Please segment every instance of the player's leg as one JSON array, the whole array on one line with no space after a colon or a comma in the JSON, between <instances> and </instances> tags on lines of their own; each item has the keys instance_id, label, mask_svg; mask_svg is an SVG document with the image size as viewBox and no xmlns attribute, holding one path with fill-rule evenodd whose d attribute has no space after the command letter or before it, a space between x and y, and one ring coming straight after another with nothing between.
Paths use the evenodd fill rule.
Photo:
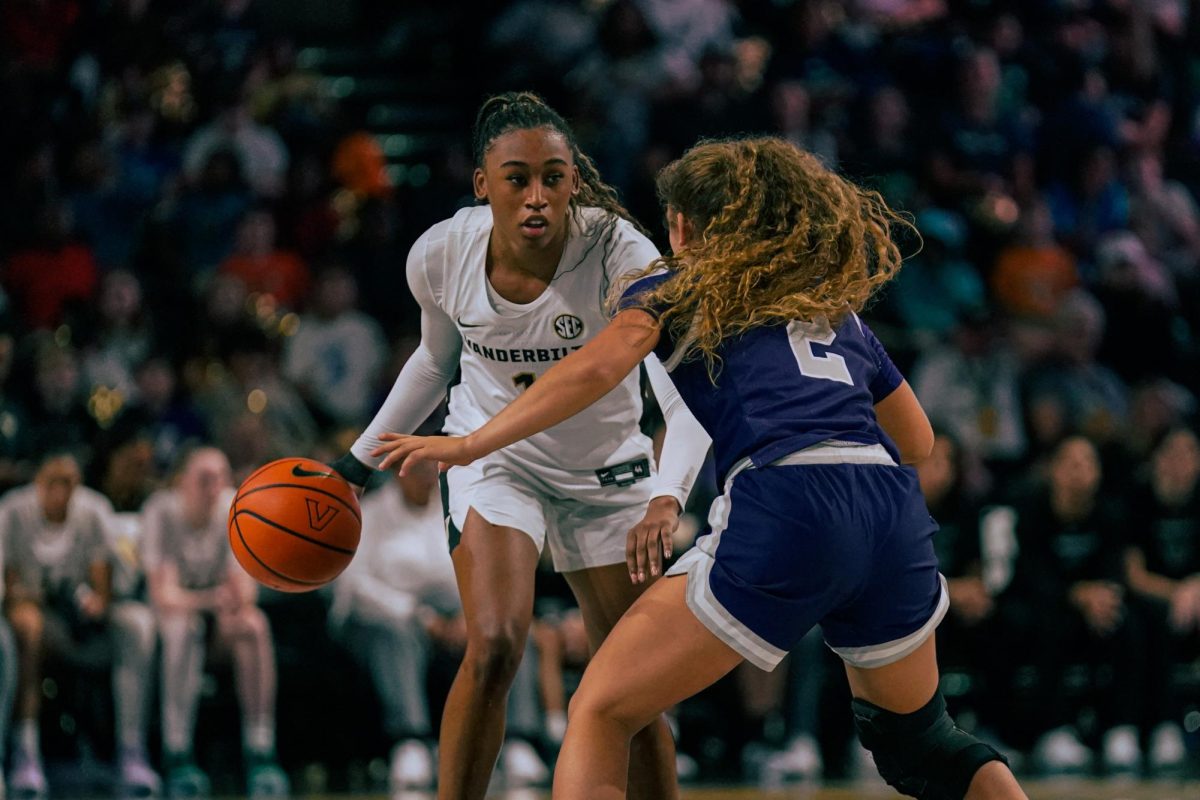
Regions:
<instances>
[{"instance_id":1,"label":"player's leg","mask_svg":"<svg viewBox=\"0 0 1200 800\"><path fill-rule=\"evenodd\" d=\"M532 619L534 577L539 555L537 546L529 535L515 528L491 524L472 508L466 515L460 538L452 554L467 630L467 644L463 659L446 701L439 738L438 798L483 798L503 740L508 691L520 663Z\"/></svg>"},{"instance_id":2,"label":"player's leg","mask_svg":"<svg viewBox=\"0 0 1200 800\"><path fill-rule=\"evenodd\" d=\"M0 615L0 787L5 784L3 769L3 756L7 749L8 737L8 725L16 692L18 656L15 641L6 619Z\"/></svg>"},{"instance_id":3,"label":"player's leg","mask_svg":"<svg viewBox=\"0 0 1200 800\"><path fill-rule=\"evenodd\" d=\"M662 579L649 588L615 625L588 666L580 686L570 704L568 729L555 771L553 796L565 800L586 797L592 800L626 797L631 739L667 709L707 687L734 668L743 658L700 622L684 601L689 577Z\"/></svg>"},{"instance_id":4,"label":"player's leg","mask_svg":"<svg viewBox=\"0 0 1200 800\"><path fill-rule=\"evenodd\" d=\"M285 796L289 790L286 776L276 763L275 740L277 670L270 624L264 612L257 605L244 605L235 611L219 614L216 628L218 645L232 654L243 727L242 738L247 769L247 784L252 796Z\"/></svg>"},{"instance_id":5,"label":"player's leg","mask_svg":"<svg viewBox=\"0 0 1200 800\"><path fill-rule=\"evenodd\" d=\"M578 602L587 633L591 652L596 653L606 637L623 615L645 591L649 584L634 585L630 582L627 566L623 563L563 573ZM665 718L661 714L633 736L630 746L628 794L630 798L665 799L677 797L679 791L676 775L674 742Z\"/></svg>"},{"instance_id":6,"label":"player's leg","mask_svg":"<svg viewBox=\"0 0 1200 800\"><path fill-rule=\"evenodd\" d=\"M840 535L829 538L828 547L848 539L847 560L853 559L859 567L853 571L855 592L821 618L826 641L843 658L853 696L852 707L859 740L873 755L879 774L900 793L926 800L982 800L1025 798L999 752L957 727L947 713L939 685L934 632L950 604L944 579L939 575L931 539L936 531L912 472L888 467L837 464L793 467L797 479L813 497L830 498L837 486L845 490L842 498L828 504L824 518Z\"/></svg>"},{"instance_id":7,"label":"player's leg","mask_svg":"<svg viewBox=\"0 0 1200 800\"><path fill-rule=\"evenodd\" d=\"M193 741L197 707L200 694L205 656L205 624L198 613L160 610L158 619L161 644L160 680L162 737L164 770L168 793L174 796L190 796L207 795L210 781L194 762Z\"/></svg>"},{"instance_id":8,"label":"player's leg","mask_svg":"<svg viewBox=\"0 0 1200 800\"><path fill-rule=\"evenodd\" d=\"M11 786L16 794L42 795L46 790L46 781L41 762L39 717L41 708L41 676L45 653L46 615L39 605L31 601L17 601L7 608L7 617L15 638L18 656L14 749L12 760Z\"/></svg>"},{"instance_id":9,"label":"player's leg","mask_svg":"<svg viewBox=\"0 0 1200 800\"><path fill-rule=\"evenodd\" d=\"M157 794L160 787L159 777L151 768L146 756L146 710L149 692L146 677L151 674L157 635L157 629L152 611L145 604L130 600L114 603L110 616L110 628L113 644L112 685L116 715L120 778L126 792L134 794Z\"/></svg>"},{"instance_id":10,"label":"player's leg","mask_svg":"<svg viewBox=\"0 0 1200 800\"><path fill-rule=\"evenodd\" d=\"M897 662L870 669L845 665L855 703L856 722L865 746L872 750L881 774L902 792L927 800L1012 800L1026 797L1005 763L992 758L988 748L956 728L945 711L945 705L938 688L938 675L934 637L930 636L918 649ZM964 795L954 787L962 785L969 786ZM896 780L907 782L897 787Z\"/></svg>"}]
</instances>

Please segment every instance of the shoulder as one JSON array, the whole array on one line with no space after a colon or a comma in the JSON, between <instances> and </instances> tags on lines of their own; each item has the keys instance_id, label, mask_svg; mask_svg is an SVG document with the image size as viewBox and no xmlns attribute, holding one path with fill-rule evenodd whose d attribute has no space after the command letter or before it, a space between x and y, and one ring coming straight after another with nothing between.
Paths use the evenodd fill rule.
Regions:
<instances>
[{"instance_id":1,"label":"shoulder","mask_svg":"<svg viewBox=\"0 0 1200 800\"><path fill-rule=\"evenodd\" d=\"M463 241L487 235L492 226L491 211L487 206L471 206L459 210L451 217L434 224L424 231L415 241L410 250L410 258L424 256L451 248Z\"/></svg>"},{"instance_id":2,"label":"shoulder","mask_svg":"<svg viewBox=\"0 0 1200 800\"><path fill-rule=\"evenodd\" d=\"M664 284L673 277L672 273L665 270L660 271L637 279L625 288L617 305L618 310L637 309L648 311L656 317L659 317L664 309L646 303L646 296Z\"/></svg>"},{"instance_id":3,"label":"shoulder","mask_svg":"<svg viewBox=\"0 0 1200 800\"><path fill-rule=\"evenodd\" d=\"M631 221L613 214L605 209L584 206L576 211L573 227L585 242L588 253L596 253L612 263L612 270L617 273L624 273L636 269L643 269L660 255L656 246Z\"/></svg>"},{"instance_id":4,"label":"shoulder","mask_svg":"<svg viewBox=\"0 0 1200 800\"><path fill-rule=\"evenodd\" d=\"M111 502L105 495L87 486L79 486L75 490L71 500L81 511L94 516L110 515L115 513Z\"/></svg>"},{"instance_id":5,"label":"shoulder","mask_svg":"<svg viewBox=\"0 0 1200 800\"><path fill-rule=\"evenodd\" d=\"M142 507L141 511L144 515L164 513L170 506L175 495L174 489L159 489L154 492L147 498Z\"/></svg>"}]
</instances>

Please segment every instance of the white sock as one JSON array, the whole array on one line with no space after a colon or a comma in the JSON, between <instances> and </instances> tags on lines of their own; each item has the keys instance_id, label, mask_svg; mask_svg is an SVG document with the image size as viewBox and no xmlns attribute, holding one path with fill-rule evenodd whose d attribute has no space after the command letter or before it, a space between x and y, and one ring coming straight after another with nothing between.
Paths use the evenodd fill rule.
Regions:
<instances>
[{"instance_id":1,"label":"white sock","mask_svg":"<svg viewBox=\"0 0 1200 800\"><path fill-rule=\"evenodd\" d=\"M564 738L567 726L567 716L565 712L561 711L547 712L546 723L546 729L548 737L555 743L561 743Z\"/></svg>"},{"instance_id":2,"label":"white sock","mask_svg":"<svg viewBox=\"0 0 1200 800\"><path fill-rule=\"evenodd\" d=\"M17 725L17 744L21 751L32 759L40 760L40 731L37 719L21 719Z\"/></svg>"},{"instance_id":3,"label":"white sock","mask_svg":"<svg viewBox=\"0 0 1200 800\"><path fill-rule=\"evenodd\" d=\"M262 754L273 753L275 748L275 729L274 720L264 718L251 721L245 725L243 733L245 747L252 752Z\"/></svg>"}]
</instances>

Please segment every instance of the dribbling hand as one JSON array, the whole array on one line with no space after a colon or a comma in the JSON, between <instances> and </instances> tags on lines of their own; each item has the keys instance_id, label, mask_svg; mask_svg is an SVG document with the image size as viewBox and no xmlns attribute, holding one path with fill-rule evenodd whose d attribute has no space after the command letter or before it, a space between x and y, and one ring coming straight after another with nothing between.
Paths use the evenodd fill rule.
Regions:
<instances>
[{"instance_id":1,"label":"dribbling hand","mask_svg":"<svg viewBox=\"0 0 1200 800\"><path fill-rule=\"evenodd\" d=\"M664 560L670 558L672 551L672 535L679 525L680 509L676 498L663 496L652 499L642 520L628 532L626 547L626 559L631 579L634 584L645 583L648 574L651 578L661 575Z\"/></svg>"},{"instance_id":2,"label":"dribbling hand","mask_svg":"<svg viewBox=\"0 0 1200 800\"><path fill-rule=\"evenodd\" d=\"M385 456L379 465L379 469L386 470L399 466L399 475L406 475L413 464L423 461L439 462L452 466L460 466L469 464L479 456L472 451L469 437L437 436L418 436L393 433L385 433L380 436L386 442L372 451L373 456Z\"/></svg>"}]
</instances>

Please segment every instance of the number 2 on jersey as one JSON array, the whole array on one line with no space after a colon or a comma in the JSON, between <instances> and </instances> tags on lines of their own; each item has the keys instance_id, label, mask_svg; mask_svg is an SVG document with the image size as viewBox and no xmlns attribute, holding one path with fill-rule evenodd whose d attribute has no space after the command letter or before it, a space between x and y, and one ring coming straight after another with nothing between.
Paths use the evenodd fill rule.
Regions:
<instances>
[{"instance_id":1,"label":"number 2 on jersey","mask_svg":"<svg viewBox=\"0 0 1200 800\"><path fill-rule=\"evenodd\" d=\"M517 374L513 378L514 384L522 391L526 390L531 387L534 382L536 377L534 373L526 372Z\"/></svg>"},{"instance_id":2,"label":"number 2 on jersey","mask_svg":"<svg viewBox=\"0 0 1200 800\"><path fill-rule=\"evenodd\" d=\"M842 356L831 352L824 355L817 355L813 349L813 344L828 346L834 342L836 335L825 319L813 322L791 321L787 327L790 343L801 374L812 378L830 380L853 385L853 380Z\"/></svg>"}]
</instances>

